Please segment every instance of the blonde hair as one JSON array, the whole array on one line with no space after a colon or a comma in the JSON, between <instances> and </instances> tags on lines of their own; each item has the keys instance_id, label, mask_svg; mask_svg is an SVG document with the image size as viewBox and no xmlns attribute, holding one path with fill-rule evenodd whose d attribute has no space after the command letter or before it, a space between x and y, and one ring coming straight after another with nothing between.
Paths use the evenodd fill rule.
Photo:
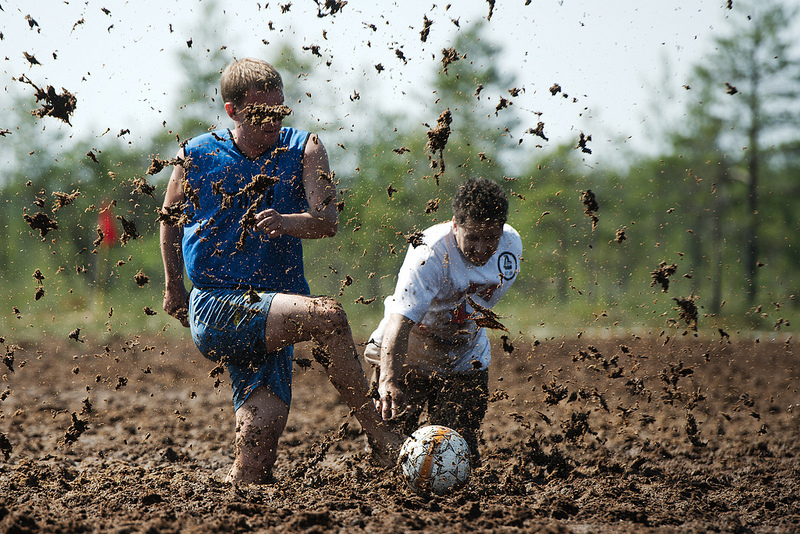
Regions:
<instances>
[{"instance_id":1,"label":"blonde hair","mask_svg":"<svg viewBox=\"0 0 800 534\"><path fill-rule=\"evenodd\" d=\"M282 91L283 87L281 76L273 66L265 61L251 58L245 58L234 60L226 66L222 73L220 83L221 95L224 102L230 102L237 106L241 105L248 92L255 91L271 92L276 91Z\"/></svg>"}]
</instances>

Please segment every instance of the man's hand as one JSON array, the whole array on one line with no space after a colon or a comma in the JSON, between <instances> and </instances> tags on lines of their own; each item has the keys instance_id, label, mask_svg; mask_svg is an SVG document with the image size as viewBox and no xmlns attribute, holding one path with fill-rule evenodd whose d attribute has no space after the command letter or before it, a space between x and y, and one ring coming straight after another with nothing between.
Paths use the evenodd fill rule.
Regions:
<instances>
[{"instance_id":1,"label":"man's hand","mask_svg":"<svg viewBox=\"0 0 800 534\"><path fill-rule=\"evenodd\" d=\"M393 420L403 415L409 409L405 394L396 383L386 381L379 384L378 391L381 397L376 402L376 407L383 420Z\"/></svg>"},{"instance_id":2,"label":"man's hand","mask_svg":"<svg viewBox=\"0 0 800 534\"><path fill-rule=\"evenodd\" d=\"M284 217L274 209L267 209L256 214L256 228L266 234L270 238L278 237L284 234Z\"/></svg>"},{"instance_id":3,"label":"man's hand","mask_svg":"<svg viewBox=\"0 0 800 534\"><path fill-rule=\"evenodd\" d=\"M173 289L167 288L164 294L163 309L170 315L179 320L184 327L189 328L188 316L189 300L189 293L183 286Z\"/></svg>"}]
</instances>

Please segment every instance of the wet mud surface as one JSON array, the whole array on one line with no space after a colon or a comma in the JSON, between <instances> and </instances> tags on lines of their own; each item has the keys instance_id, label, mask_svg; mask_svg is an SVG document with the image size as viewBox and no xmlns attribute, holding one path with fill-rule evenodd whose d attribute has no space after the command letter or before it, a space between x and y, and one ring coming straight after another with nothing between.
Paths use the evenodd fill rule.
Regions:
<instances>
[{"instance_id":1,"label":"wet mud surface","mask_svg":"<svg viewBox=\"0 0 800 534\"><path fill-rule=\"evenodd\" d=\"M228 381L186 341L120 339L100 345L61 340L17 347L4 339L0 410L0 532L440 532L800 532L800 376L797 341L713 340L657 335L650 338L548 339L536 344L505 340L497 350L490 376L491 405L484 426L483 462L464 489L446 497L422 498L404 487L398 470L372 467L363 452L364 438L315 362L310 369L296 367L294 402L279 454L274 483L263 486L233 486L222 482L233 455L233 418ZM310 358L304 347L297 358Z\"/></svg>"}]
</instances>

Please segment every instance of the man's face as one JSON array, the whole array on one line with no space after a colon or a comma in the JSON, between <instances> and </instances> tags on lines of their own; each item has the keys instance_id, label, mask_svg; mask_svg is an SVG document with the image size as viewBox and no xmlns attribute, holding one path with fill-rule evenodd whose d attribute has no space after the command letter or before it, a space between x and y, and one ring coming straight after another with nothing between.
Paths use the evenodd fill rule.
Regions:
<instances>
[{"instance_id":1,"label":"man's face","mask_svg":"<svg viewBox=\"0 0 800 534\"><path fill-rule=\"evenodd\" d=\"M284 96L281 90L276 91L248 93L240 107L235 108L236 115L234 119L241 123L241 127L251 142L257 145L267 147L272 146L278 141L282 124L282 114L276 114L270 119L265 119L265 106L282 106L284 102Z\"/></svg>"},{"instance_id":2,"label":"man's face","mask_svg":"<svg viewBox=\"0 0 800 534\"><path fill-rule=\"evenodd\" d=\"M484 266L497 250L501 238L503 234L503 224L499 222L476 222L468 218L463 224L458 224L453 220L454 231L457 247L470 262L477 266Z\"/></svg>"}]
</instances>

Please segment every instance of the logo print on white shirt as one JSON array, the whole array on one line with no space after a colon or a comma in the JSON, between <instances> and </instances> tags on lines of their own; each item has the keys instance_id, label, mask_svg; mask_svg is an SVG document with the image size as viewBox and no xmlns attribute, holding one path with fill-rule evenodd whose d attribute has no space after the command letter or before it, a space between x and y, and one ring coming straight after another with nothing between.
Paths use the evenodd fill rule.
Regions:
<instances>
[{"instance_id":1,"label":"logo print on white shirt","mask_svg":"<svg viewBox=\"0 0 800 534\"><path fill-rule=\"evenodd\" d=\"M498 267L501 275L504 280L510 280L514 278L517 272L517 268L518 264L516 256L510 252L503 252L498 258Z\"/></svg>"}]
</instances>

